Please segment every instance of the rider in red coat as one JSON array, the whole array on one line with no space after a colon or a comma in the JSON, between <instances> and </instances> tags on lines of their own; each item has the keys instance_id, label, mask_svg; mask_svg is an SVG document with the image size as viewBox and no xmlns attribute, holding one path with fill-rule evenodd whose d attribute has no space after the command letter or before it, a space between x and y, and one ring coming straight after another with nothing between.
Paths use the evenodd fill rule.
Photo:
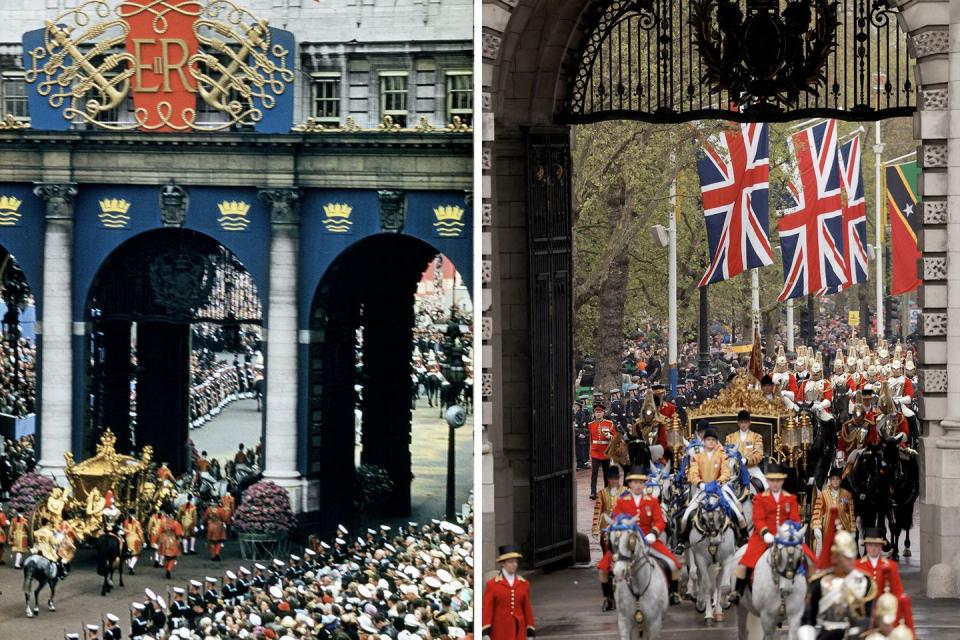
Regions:
<instances>
[{"instance_id":1,"label":"rider in red coat","mask_svg":"<svg viewBox=\"0 0 960 640\"><path fill-rule=\"evenodd\" d=\"M867 554L855 562L855 567L876 582L878 594L882 594L889 588L890 593L899 598L904 591L897 563L882 557L881 553L885 542L883 529L877 528L866 528L864 532L864 543Z\"/></svg>"},{"instance_id":2,"label":"rider in red coat","mask_svg":"<svg viewBox=\"0 0 960 640\"><path fill-rule=\"evenodd\" d=\"M501 546L497 561L500 566L500 571L497 576L487 582L484 592L482 612L482 635L493 640L523 640L536 637L535 624L531 603L529 582L516 573L522 555L517 547L513 545Z\"/></svg>"},{"instance_id":3,"label":"rider in red coat","mask_svg":"<svg viewBox=\"0 0 960 640\"><path fill-rule=\"evenodd\" d=\"M680 561L658 537L665 529L665 523L662 512L662 508L657 498L643 491L647 477L639 467L634 467L626 477L629 492L623 494L615 504L612 515L614 521L622 514L635 519L637 525L645 535L652 555L667 564L670 568L669 587L671 603L678 604L680 600L678 593L678 576L681 565ZM612 554L608 550L598 565L598 569L610 571L612 567Z\"/></svg>"},{"instance_id":4,"label":"rider in red coat","mask_svg":"<svg viewBox=\"0 0 960 640\"><path fill-rule=\"evenodd\" d=\"M769 465L766 475L770 489L756 496L753 501L753 516L754 528L748 542L746 550L736 570L736 594L731 598L735 602L742 596L748 582L748 571L752 570L762 555L774 541L780 526L788 521L803 522L803 517L796 497L782 489L786 474L786 469L780 465ZM803 544L803 550L812 563L816 557L807 546Z\"/></svg>"}]
</instances>

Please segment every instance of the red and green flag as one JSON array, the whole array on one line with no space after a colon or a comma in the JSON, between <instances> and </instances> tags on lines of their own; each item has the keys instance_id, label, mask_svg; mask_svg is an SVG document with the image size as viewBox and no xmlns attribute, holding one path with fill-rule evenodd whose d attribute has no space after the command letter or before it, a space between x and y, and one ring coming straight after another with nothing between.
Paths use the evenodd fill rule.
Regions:
<instances>
[{"instance_id":1,"label":"red and green flag","mask_svg":"<svg viewBox=\"0 0 960 640\"><path fill-rule=\"evenodd\" d=\"M914 290L922 283L918 275L918 264L921 254L918 244L918 236L922 223L922 213L917 194L918 167L916 161L886 167L886 194L891 233L891 262L892 278L890 295L900 295Z\"/></svg>"}]
</instances>

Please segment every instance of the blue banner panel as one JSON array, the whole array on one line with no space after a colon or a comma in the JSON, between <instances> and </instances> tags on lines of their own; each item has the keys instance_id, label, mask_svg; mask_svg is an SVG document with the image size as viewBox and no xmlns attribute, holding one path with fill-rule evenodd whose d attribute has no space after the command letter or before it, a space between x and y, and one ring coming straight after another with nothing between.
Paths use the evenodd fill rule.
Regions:
<instances>
[{"instance_id":1,"label":"blue banner panel","mask_svg":"<svg viewBox=\"0 0 960 640\"><path fill-rule=\"evenodd\" d=\"M407 198L407 209L404 233L416 237L433 246L451 260L463 279L465 285L472 294L473 287L473 210L465 201L465 193L461 191L438 192L428 191L410 191Z\"/></svg>"},{"instance_id":2,"label":"blue banner panel","mask_svg":"<svg viewBox=\"0 0 960 640\"><path fill-rule=\"evenodd\" d=\"M23 50L23 67L26 72L28 105L32 129L37 130L64 131L70 128L71 122L63 116L63 107L69 106L69 98L57 97L57 94L69 92L70 86L62 87L57 82L64 66L72 65L72 57L64 55L63 63L48 75L42 71L43 65L50 62L45 40L46 27L25 33L22 40ZM36 63L41 68L39 73L33 72ZM34 60L34 55L38 56L38 62ZM53 99L55 106L50 105Z\"/></svg>"},{"instance_id":3,"label":"blue banner panel","mask_svg":"<svg viewBox=\"0 0 960 640\"><path fill-rule=\"evenodd\" d=\"M262 98L253 99L254 106L262 111L264 118L253 127L257 133L289 133L293 125L295 98L295 82L285 82L277 72L273 86L263 87L275 102L271 104L265 104ZM295 36L292 32L270 27L269 31L270 35L270 48L265 54L272 63L280 67L285 61L277 53L286 53L285 63L290 73L294 73L297 61L297 52Z\"/></svg>"},{"instance_id":4,"label":"blue banner panel","mask_svg":"<svg viewBox=\"0 0 960 640\"><path fill-rule=\"evenodd\" d=\"M41 303L42 291L44 229L45 227L44 216L45 206L42 200L33 194L34 185L24 183L0 184L0 245L12 254L23 271L39 307Z\"/></svg>"},{"instance_id":5,"label":"blue banner panel","mask_svg":"<svg viewBox=\"0 0 960 640\"><path fill-rule=\"evenodd\" d=\"M160 211L160 186L79 185L76 203L74 243L78 250L74 252L74 318L79 321L85 318L87 299L95 276L109 255L129 239L148 231L163 228ZM254 279L264 308L267 300L270 235L269 211L260 200L256 188L193 187L188 189L188 210L183 228L199 232L212 238L234 253Z\"/></svg>"}]
</instances>

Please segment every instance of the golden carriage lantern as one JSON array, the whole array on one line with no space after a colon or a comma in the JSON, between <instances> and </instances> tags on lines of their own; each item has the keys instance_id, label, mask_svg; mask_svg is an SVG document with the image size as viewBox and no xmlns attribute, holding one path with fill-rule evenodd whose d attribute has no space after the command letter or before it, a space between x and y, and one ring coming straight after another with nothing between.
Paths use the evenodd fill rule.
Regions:
<instances>
[{"instance_id":1,"label":"golden carriage lantern","mask_svg":"<svg viewBox=\"0 0 960 640\"><path fill-rule=\"evenodd\" d=\"M684 451L684 439L681 428L679 415L675 413L672 419L667 435L667 442L673 453L673 463L675 469L679 467L680 460Z\"/></svg>"},{"instance_id":2,"label":"golden carriage lantern","mask_svg":"<svg viewBox=\"0 0 960 640\"><path fill-rule=\"evenodd\" d=\"M796 426L794 418L791 415L787 420L781 434L781 440L782 446L791 466L795 465L797 457L797 451L800 446L800 433Z\"/></svg>"}]
</instances>

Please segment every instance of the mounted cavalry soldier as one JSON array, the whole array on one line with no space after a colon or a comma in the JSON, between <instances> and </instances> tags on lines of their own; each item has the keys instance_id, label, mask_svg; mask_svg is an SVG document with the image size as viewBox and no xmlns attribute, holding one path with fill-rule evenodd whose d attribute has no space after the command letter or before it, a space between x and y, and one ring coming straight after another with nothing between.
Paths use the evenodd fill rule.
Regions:
<instances>
[{"instance_id":1,"label":"mounted cavalry soldier","mask_svg":"<svg viewBox=\"0 0 960 640\"><path fill-rule=\"evenodd\" d=\"M689 538L690 518L705 496L705 486L715 481L720 487L721 495L727 512L732 514L731 521L735 522L744 534L747 524L740 507L739 501L728 484L730 477L730 469L724 449L720 446L716 430L708 426L703 435L703 450L693 455L686 475L690 485L692 498L681 519L681 537L684 542Z\"/></svg>"},{"instance_id":2,"label":"mounted cavalry soldier","mask_svg":"<svg viewBox=\"0 0 960 640\"><path fill-rule=\"evenodd\" d=\"M590 496L591 501L596 499L596 492L597 474L602 470L605 478L610 464L609 451L615 429L614 423L604 417L605 408L602 402L596 401L594 405L594 420L589 424L590 440L591 473Z\"/></svg>"},{"instance_id":3,"label":"mounted cavalry soldier","mask_svg":"<svg viewBox=\"0 0 960 640\"><path fill-rule=\"evenodd\" d=\"M905 417L898 409L892 396L887 381L883 381L881 385L880 396L877 409L876 429L879 435L885 438L897 438L899 442L899 447L917 455L915 451L909 448L909 441L910 435L909 426Z\"/></svg>"},{"instance_id":4,"label":"mounted cavalry soldier","mask_svg":"<svg viewBox=\"0 0 960 640\"><path fill-rule=\"evenodd\" d=\"M832 417L829 413L833 398L833 390L829 382L823 379L823 370L822 363L815 358L810 365L810 379L800 383L799 402L810 403L813 409L821 420L828 420Z\"/></svg>"},{"instance_id":5,"label":"mounted cavalry soldier","mask_svg":"<svg viewBox=\"0 0 960 640\"><path fill-rule=\"evenodd\" d=\"M862 448L867 441L875 444L879 442L874 419L871 411L867 409L866 402L867 398L872 396L872 388L856 392L850 411L852 417L843 423L838 437L837 448L837 457L845 462L852 463L854 456L854 451Z\"/></svg>"},{"instance_id":6,"label":"mounted cavalry soldier","mask_svg":"<svg viewBox=\"0 0 960 640\"><path fill-rule=\"evenodd\" d=\"M638 419L628 427L626 437L630 461L632 466L644 466L644 447L651 448L656 445L660 446L665 455L668 447L666 419L657 411L652 393L647 393L644 400Z\"/></svg>"},{"instance_id":7,"label":"mounted cavalry soldier","mask_svg":"<svg viewBox=\"0 0 960 640\"><path fill-rule=\"evenodd\" d=\"M795 399L799 391L797 379L795 374L789 370L789 364L782 345L779 348L772 377L772 381L778 388L782 392L789 392L791 394L791 401Z\"/></svg>"},{"instance_id":8,"label":"mounted cavalry soldier","mask_svg":"<svg viewBox=\"0 0 960 640\"><path fill-rule=\"evenodd\" d=\"M487 582L484 592L482 612L482 636L491 640L525 640L536 636L535 622L531 604L529 582L517 573L519 561L522 557L518 547L511 545L500 546L497 562L500 568L497 576Z\"/></svg>"},{"instance_id":9,"label":"mounted cavalry soldier","mask_svg":"<svg viewBox=\"0 0 960 640\"><path fill-rule=\"evenodd\" d=\"M798 633L799 640L840 640L859 637L869 628L873 603L877 595L877 584L856 567L857 547L854 536L846 531L835 532L831 522L823 546L830 549L832 568L811 576L807 594L807 604Z\"/></svg>"},{"instance_id":10,"label":"mounted cavalry soldier","mask_svg":"<svg viewBox=\"0 0 960 640\"><path fill-rule=\"evenodd\" d=\"M853 498L849 491L841 487L842 469L836 466L831 468L827 487L817 492L813 507L811 526L816 540L815 545L815 552L819 555L822 544L822 535L832 508L837 508L839 515L838 525L844 530L853 534L856 534L856 518Z\"/></svg>"},{"instance_id":11,"label":"mounted cavalry soldier","mask_svg":"<svg viewBox=\"0 0 960 640\"><path fill-rule=\"evenodd\" d=\"M774 541L780 526L789 521L802 523L803 519L796 496L783 490L783 483L787 476L786 468L777 464L770 464L766 476L769 486L768 490L754 497L753 504L753 514L754 528L748 542L747 547L736 570L736 583L735 592L730 599L736 603L744 593L749 580L748 573L753 570L761 556ZM808 558L814 559L812 551L804 544L803 549Z\"/></svg>"},{"instance_id":12,"label":"mounted cavalry soldier","mask_svg":"<svg viewBox=\"0 0 960 640\"><path fill-rule=\"evenodd\" d=\"M681 563L659 538L665 529L662 506L656 497L645 492L646 475L641 468L632 468L626 478L629 491L623 493L616 503L611 516L613 520L617 520L618 516L625 515L630 517L643 533L646 542L650 547L649 553L661 562L669 580L670 604L678 604L680 600L678 592L678 579ZM612 553L608 550L598 565L598 569L609 572L612 568Z\"/></svg>"},{"instance_id":13,"label":"mounted cavalry soldier","mask_svg":"<svg viewBox=\"0 0 960 640\"><path fill-rule=\"evenodd\" d=\"M617 501L625 491L624 487L620 481L620 468L613 466L608 469L605 487L598 495L594 508L594 514L592 526L592 534L595 539L599 539L601 550L605 556L610 552L608 535L604 530L612 524L612 514ZM603 597L602 611L608 611L614 608L614 598L612 578L608 568L600 568L598 564L599 574Z\"/></svg>"},{"instance_id":14,"label":"mounted cavalry soldier","mask_svg":"<svg viewBox=\"0 0 960 640\"><path fill-rule=\"evenodd\" d=\"M767 401L774 402L779 397L785 408L793 412L797 412L798 408L794 401L795 399L795 393L788 391L778 391L772 377L768 374L764 374L760 382L760 387L764 397Z\"/></svg>"},{"instance_id":15,"label":"mounted cavalry soldier","mask_svg":"<svg viewBox=\"0 0 960 640\"><path fill-rule=\"evenodd\" d=\"M764 448L762 436L751 430L751 415L748 410L744 409L739 411L737 418L738 431L728 434L725 439L725 445L734 445L746 461L748 474L759 482L764 490L769 486L760 466L764 456ZM764 376L761 387L768 377Z\"/></svg>"}]
</instances>

